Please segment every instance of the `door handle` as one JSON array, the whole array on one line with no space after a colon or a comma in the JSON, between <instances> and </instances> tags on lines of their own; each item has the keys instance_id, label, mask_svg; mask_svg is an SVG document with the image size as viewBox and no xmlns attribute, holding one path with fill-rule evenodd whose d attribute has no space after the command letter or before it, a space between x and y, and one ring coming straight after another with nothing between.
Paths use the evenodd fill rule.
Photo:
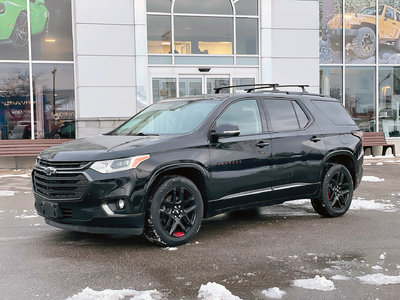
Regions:
<instances>
[{"instance_id":1,"label":"door handle","mask_svg":"<svg viewBox=\"0 0 400 300\"><path fill-rule=\"evenodd\" d=\"M310 137L310 141L315 142L321 141L321 138L319 138L315 136L314 135L311 139Z\"/></svg>"},{"instance_id":2,"label":"door handle","mask_svg":"<svg viewBox=\"0 0 400 300\"><path fill-rule=\"evenodd\" d=\"M269 145L269 144L270 143L261 141L257 143L256 146L257 147L262 148Z\"/></svg>"}]
</instances>

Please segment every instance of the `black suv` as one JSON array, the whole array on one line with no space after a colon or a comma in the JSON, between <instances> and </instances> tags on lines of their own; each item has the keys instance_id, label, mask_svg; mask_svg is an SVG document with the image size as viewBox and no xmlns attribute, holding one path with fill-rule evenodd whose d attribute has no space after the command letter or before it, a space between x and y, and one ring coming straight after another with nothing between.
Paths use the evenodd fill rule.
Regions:
<instances>
[{"instance_id":1,"label":"black suv","mask_svg":"<svg viewBox=\"0 0 400 300\"><path fill-rule=\"evenodd\" d=\"M248 93L224 94L217 93L212 95L190 96L167 100L150 106L114 130L106 134L69 142L47 149L39 155L32 175L36 209L45 219L46 223L63 229L93 233L118 234L144 234L150 241L161 245L176 246L191 240L199 229L203 219L228 211L278 204L285 201L303 198L309 198L316 212L327 217L336 217L344 214L350 206L354 189L359 185L362 176L363 150L361 140L361 132L342 105L335 99L305 92L282 92L279 85L256 85L247 89Z\"/></svg>"}]
</instances>

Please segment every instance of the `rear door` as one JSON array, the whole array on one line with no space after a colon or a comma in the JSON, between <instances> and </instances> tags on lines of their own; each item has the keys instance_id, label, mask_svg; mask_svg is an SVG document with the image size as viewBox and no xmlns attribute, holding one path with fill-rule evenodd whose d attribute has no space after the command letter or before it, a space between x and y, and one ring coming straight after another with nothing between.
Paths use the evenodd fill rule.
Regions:
<instances>
[{"instance_id":1,"label":"rear door","mask_svg":"<svg viewBox=\"0 0 400 300\"><path fill-rule=\"evenodd\" d=\"M258 99L254 97L250 98L241 99L229 105L220 115L216 120L211 130L215 130L218 126L227 124L239 126L240 135L235 137L223 138L219 138L218 142L210 145L211 170L213 188L212 195L212 200L208 202L217 210L235 206L241 206L258 201L264 197L271 189L272 172L271 159L270 135L266 132L262 122L260 105Z\"/></svg>"},{"instance_id":2,"label":"rear door","mask_svg":"<svg viewBox=\"0 0 400 300\"><path fill-rule=\"evenodd\" d=\"M271 130L272 159L273 167L273 178L272 185L274 191L283 191L282 195L286 194L288 189L296 189L298 194L308 194L314 192L318 186L320 179L320 173L322 162L326 148L319 128L310 115L299 100L283 98L277 99L264 99L262 100L266 115L267 121Z\"/></svg>"}]
</instances>

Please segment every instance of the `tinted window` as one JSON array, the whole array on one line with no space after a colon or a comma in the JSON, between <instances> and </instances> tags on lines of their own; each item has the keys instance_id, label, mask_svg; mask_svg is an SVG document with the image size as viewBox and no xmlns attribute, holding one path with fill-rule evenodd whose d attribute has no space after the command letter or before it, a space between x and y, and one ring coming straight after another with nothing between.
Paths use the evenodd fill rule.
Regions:
<instances>
[{"instance_id":1,"label":"tinted window","mask_svg":"<svg viewBox=\"0 0 400 300\"><path fill-rule=\"evenodd\" d=\"M272 127L272 131L277 132L296 130L299 130L299 124L297 120L295 112L293 107L291 101L287 100L264 100L263 102L267 109L268 113L268 118L270 119Z\"/></svg>"},{"instance_id":2,"label":"tinted window","mask_svg":"<svg viewBox=\"0 0 400 300\"><path fill-rule=\"evenodd\" d=\"M308 119L306 115L302 109L297 103L298 102L292 101L292 103L294 107L298 120L300 127L300 128L304 128L307 124L309 120Z\"/></svg>"},{"instance_id":3,"label":"tinted window","mask_svg":"<svg viewBox=\"0 0 400 300\"><path fill-rule=\"evenodd\" d=\"M240 135L245 135L258 134L262 132L262 128L261 124L260 115L258 107L256 100L248 99L250 100L245 100L239 101L229 106L217 120L215 127L228 124L238 126L240 131Z\"/></svg>"},{"instance_id":4,"label":"tinted window","mask_svg":"<svg viewBox=\"0 0 400 300\"><path fill-rule=\"evenodd\" d=\"M344 108L339 102L317 101L312 101L315 106L323 113L323 115L327 117L333 124L338 125L353 125L355 124L353 120Z\"/></svg>"}]
</instances>

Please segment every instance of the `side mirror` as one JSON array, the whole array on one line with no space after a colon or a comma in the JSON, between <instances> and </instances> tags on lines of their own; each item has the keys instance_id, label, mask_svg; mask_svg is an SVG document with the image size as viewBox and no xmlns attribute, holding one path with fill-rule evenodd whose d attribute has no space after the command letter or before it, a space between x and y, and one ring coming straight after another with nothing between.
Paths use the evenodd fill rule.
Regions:
<instances>
[{"instance_id":1,"label":"side mirror","mask_svg":"<svg viewBox=\"0 0 400 300\"><path fill-rule=\"evenodd\" d=\"M213 142L217 142L218 140L218 138L225 137L231 137L238 136L240 135L240 131L238 126L236 125L227 124L223 124L219 126L216 129L211 132L211 141Z\"/></svg>"}]
</instances>

